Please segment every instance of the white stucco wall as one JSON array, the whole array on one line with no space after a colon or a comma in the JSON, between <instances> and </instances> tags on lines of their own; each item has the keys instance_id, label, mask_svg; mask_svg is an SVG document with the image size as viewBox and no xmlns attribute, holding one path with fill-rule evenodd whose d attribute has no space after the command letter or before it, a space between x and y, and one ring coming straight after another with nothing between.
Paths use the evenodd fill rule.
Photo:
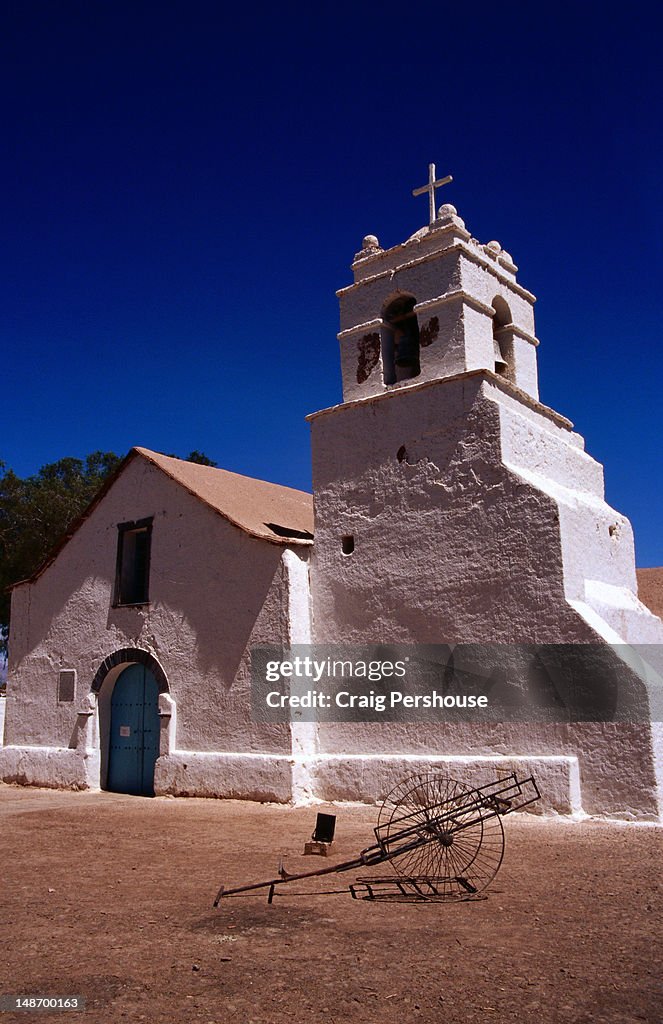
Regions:
<instances>
[{"instance_id":1,"label":"white stucco wall","mask_svg":"<svg viewBox=\"0 0 663 1024\"><path fill-rule=\"evenodd\" d=\"M607 636L572 598L588 577L628 590L634 581L632 537L626 520L603 502L602 473L566 420L524 401L490 375L467 376L412 387L371 401L342 406L312 417L316 538L311 567L313 624L316 641L371 643L601 643ZM321 725L319 747L329 755L492 755L577 757L585 811L629 817L655 817L660 796L651 727L645 724L417 725ZM630 593L635 616L649 637L663 625ZM342 554L341 535L354 535L354 554ZM644 691L636 675L625 671L633 686ZM608 527L619 521L619 536Z\"/></svg>"}]
</instances>

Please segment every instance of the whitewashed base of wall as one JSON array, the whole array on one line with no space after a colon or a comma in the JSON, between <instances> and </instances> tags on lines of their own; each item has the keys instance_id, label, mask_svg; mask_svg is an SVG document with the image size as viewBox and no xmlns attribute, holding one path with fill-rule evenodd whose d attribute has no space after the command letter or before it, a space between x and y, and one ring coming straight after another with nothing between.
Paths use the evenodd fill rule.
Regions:
<instances>
[{"instance_id":1,"label":"whitewashed base of wall","mask_svg":"<svg viewBox=\"0 0 663 1024\"><path fill-rule=\"evenodd\" d=\"M582 816L578 760L574 757L552 756L457 756L424 757L418 756L319 756L305 761L276 755L173 751L158 758L155 767L155 795L189 796L298 804L355 802L377 804L407 775L434 768L471 787L490 781L500 774L514 772L523 778L534 774L543 798L531 807L532 814ZM100 754L98 750L34 747L5 747L0 750L0 776L5 782L49 788L83 790L100 788Z\"/></svg>"}]
</instances>

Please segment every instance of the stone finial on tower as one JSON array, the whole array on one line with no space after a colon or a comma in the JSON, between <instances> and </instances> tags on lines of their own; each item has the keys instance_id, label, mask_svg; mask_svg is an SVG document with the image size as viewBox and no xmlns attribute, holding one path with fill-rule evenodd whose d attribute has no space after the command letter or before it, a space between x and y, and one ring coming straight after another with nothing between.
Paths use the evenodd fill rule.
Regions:
<instances>
[{"instance_id":1,"label":"stone finial on tower","mask_svg":"<svg viewBox=\"0 0 663 1024\"><path fill-rule=\"evenodd\" d=\"M369 234L363 238L361 250L355 254L354 263L359 261L383 252L378 239L375 235Z\"/></svg>"},{"instance_id":2,"label":"stone finial on tower","mask_svg":"<svg viewBox=\"0 0 663 1024\"><path fill-rule=\"evenodd\" d=\"M465 230L465 222L458 215L456 207L451 204L443 204L438 210L435 222L429 226L429 230L433 230L450 225L452 225Z\"/></svg>"}]
</instances>

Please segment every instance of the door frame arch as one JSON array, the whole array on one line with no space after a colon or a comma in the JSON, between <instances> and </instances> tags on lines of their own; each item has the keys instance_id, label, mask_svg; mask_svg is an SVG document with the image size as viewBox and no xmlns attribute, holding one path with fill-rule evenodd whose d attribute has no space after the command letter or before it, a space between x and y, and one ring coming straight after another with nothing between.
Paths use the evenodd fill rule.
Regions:
<instances>
[{"instance_id":1,"label":"door frame arch","mask_svg":"<svg viewBox=\"0 0 663 1024\"><path fill-rule=\"evenodd\" d=\"M116 682L122 672L131 665L140 664L149 669L157 683L159 698L159 712L161 717L160 744L160 756L169 751L164 751L164 730L168 741L171 710L164 710L163 705L167 708L174 703L170 699L170 689L165 672L155 657L147 651L137 648L123 648L107 657L97 671L91 686L91 692L97 699L100 753L100 787L106 790L108 777L112 693ZM169 720L164 723L164 717Z\"/></svg>"}]
</instances>

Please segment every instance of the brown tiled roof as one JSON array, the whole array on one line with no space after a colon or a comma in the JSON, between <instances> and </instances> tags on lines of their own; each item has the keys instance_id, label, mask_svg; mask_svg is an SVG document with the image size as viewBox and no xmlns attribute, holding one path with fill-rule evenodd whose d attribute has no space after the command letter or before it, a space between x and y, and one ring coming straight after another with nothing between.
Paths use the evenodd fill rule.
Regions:
<instances>
[{"instance_id":1,"label":"brown tiled roof","mask_svg":"<svg viewBox=\"0 0 663 1024\"><path fill-rule=\"evenodd\" d=\"M155 465L192 494L234 524L255 537L282 544L311 543L313 536L313 496L301 491L233 473L220 469L188 462L154 452L144 448L135 448L134 451Z\"/></svg>"},{"instance_id":2,"label":"brown tiled roof","mask_svg":"<svg viewBox=\"0 0 663 1024\"><path fill-rule=\"evenodd\" d=\"M653 568L637 569L638 593L639 598L654 614L663 619L663 567L655 567Z\"/></svg>"},{"instance_id":3,"label":"brown tiled roof","mask_svg":"<svg viewBox=\"0 0 663 1024\"><path fill-rule=\"evenodd\" d=\"M148 460L205 504L247 533L270 542L285 545L311 545L313 538L313 499L311 494L211 467L196 464L160 454L144 448L134 447L106 480L84 512L74 520L44 561L29 578L14 583L9 589L36 580L55 559L73 535L90 515L131 461L138 457Z\"/></svg>"}]
</instances>

